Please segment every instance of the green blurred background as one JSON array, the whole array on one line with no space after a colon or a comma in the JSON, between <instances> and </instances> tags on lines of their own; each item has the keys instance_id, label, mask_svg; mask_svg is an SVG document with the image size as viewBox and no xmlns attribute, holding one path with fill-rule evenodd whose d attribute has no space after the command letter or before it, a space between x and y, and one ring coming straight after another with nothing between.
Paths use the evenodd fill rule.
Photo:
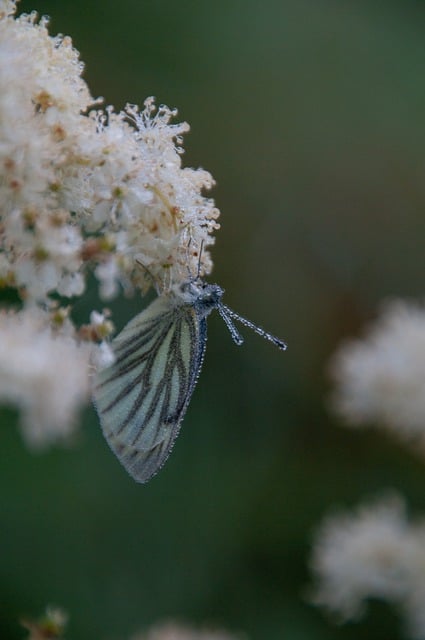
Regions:
<instances>
[{"instance_id":1,"label":"green blurred background","mask_svg":"<svg viewBox=\"0 0 425 640\"><path fill-rule=\"evenodd\" d=\"M85 76L93 93L120 108L128 101L140 104L149 94L174 108L193 128L186 140L185 164L208 168L217 180L214 196L222 214L214 255L214 280L226 289L226 304L289 341L285 355L246 329L244 346L237 349L217 313L210 319L206 362L172 457L159 475L147 486L136 485L126 474L104 443L93 409L86 410L80 436L74 447L32 455L21 442L15 412L2 410L0 485L0 638L15 639L24 635L17 622L22 615L37 616L49 602L63 606L70 613L69 640L121 640L153 623L169 618L245 632L251 640L368 640L401 638L400 624L392 610L374 602L365 621L340 628L306 602L310 580L308 560L313 533L323 514L336 505L349 506L388 487L399 489L415 511L425 512L425 465L380 432L344 430L327 411L327 361L344 336L355 335L387 296L422 296L425 217L425 7L422 1L228 0L124 0L22 1L21 8L51 15L51 32L70 34L86 65ZM120 327L142 307L137 299L115 304L116 322ZM84 321L90 309L101 304L93 297L77 309Z\"/></svg>"}]
</instances>

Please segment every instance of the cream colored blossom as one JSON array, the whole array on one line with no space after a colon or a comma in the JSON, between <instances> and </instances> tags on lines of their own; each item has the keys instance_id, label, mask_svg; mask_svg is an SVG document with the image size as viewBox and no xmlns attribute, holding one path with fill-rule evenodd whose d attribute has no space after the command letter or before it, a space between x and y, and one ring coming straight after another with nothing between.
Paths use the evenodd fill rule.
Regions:
<instances>
[{"instance_id":1,"label":"cream colored blossom","mask_svg":"<svg viewBox=\"0 0 425 640\"><path fill-rule=\"evenodd\" d=\"M218 213L213 201L202 194L215 184L209 172L182 167L182 136L190 129L186 123L173 123L177 112L164 106L156 107L153 97L146 100L143 109L131 104L118 113L111 107L100 108L81 76L84 67L69 37L49 36L47 20L33 13L16 17L16 3L12 0L0 0L0 287L14 288L22 303L22 310L11 316L3 313L0 325L3 365L0 371L0 400L20 406L26 439L33 444L43 444L70 434L77 408L88 398L90 366L110 364L113 355L105 341L113 325L92 315L89 325L74 326L69 313L62 310L85 293L89 273L98 280L100 297L109 300L123 293L142 293L152 286L159 292L169 289L192 275L209 273L212 266L208 248L212 244ZM13 362L9 372L5 366L8 358ZM89 349L84 340L99 345ZM35 308L44 316L41 324ZM58 334L58 322L66 319ZM57 310L58 296L62 306Z\"/></svg>"},{"instance_id":2,"label":"cream colored blossom","mask_svg":"<svg viewBox=\"0 0 425 640\"><path fill-rule=\"evenodd\" d=\"M341 513L327 517L316 535L311 564L316 577L316 583L312 599L315 604L324 607L344 620L359 617L365 613L365 601L369 598L378 598L396 605L403 612L409 636L418 639L425 639L425 520L408 523L404 502L400 497L394 495L360 507L353 513Z\"/></svg>"},{"instance_id":3,"label":"cream colored blossom","mask_svg":"<svg viewBox=\"0 0 425 640\"><path fill-rule=\"evenodd\" d=\"M177 113L164 106L156 108L153 98L147 100L143 109L128 105L124 111L116 113L111 108L84 114L95 102L81 76L83 67L69 37L49 37L46 20L37 21L36 14L15 18L10 13L13 3L4 5L0 25L0 199L2 248L8 261L8 279L25 290L25 297L44 302L54 292L70 297L83 294L88 265L100 264L95 272L101 283L100 292L106 299L119 295L121 283L145 290L154 282L159 290L188 278L188 270L197 274L201 245L204 249L200 259L202 272L209 272L211 264L207 248L213 241L211 234L217 227L218 212L213 202L202 195L202 190L211 188L214 179L205 171L181 167L182 135L190 129L186 123L171 124ZM84 251L83 238L97 238L99 251L88 254Z\"/></svg>"},{"instance_id":4,"label":"cream colored blossom","mask_svg":"<svg viewBox=\"0 0 425 640\"><path fill-rule=\"evenodd\" d=\"M380 317L370 329L363 339L354 340L343 345L334 357L331 366L331 374L334 382L333 407L350 425L377 424L389 429L398 436L423 443L425 442L425 306L417 304L396 301L386 305Z\"/></svg>"}]
</instances>

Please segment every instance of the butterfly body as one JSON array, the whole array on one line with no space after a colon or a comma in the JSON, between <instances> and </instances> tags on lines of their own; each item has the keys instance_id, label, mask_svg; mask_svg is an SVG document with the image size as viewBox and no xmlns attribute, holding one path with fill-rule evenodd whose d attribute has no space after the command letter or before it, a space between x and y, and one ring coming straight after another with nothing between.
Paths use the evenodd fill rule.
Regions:
<instances>
[{"instance_id":1,"label":"butterfly body","mask_svg":"<svg viewBox=\"0 0 425 640\"><path fill-rule=\"evenodd\" d=\"M231 320L236 319L271 341L281 349L286 349L286 344L235 313L222 303L223 289L217 285L204 283L199 277L174 287L170 292L161 294L143 311L128 323L111 344L116 359L112 365L98 372L93 397L105 437L110 447L130 475L138 482L146 482L160 469L167 459L179 432L180 426L197 381L204 358L207 335L207 317L213 309L218 309L237 345L244 341Z\"/></svg>"}]
</instances>

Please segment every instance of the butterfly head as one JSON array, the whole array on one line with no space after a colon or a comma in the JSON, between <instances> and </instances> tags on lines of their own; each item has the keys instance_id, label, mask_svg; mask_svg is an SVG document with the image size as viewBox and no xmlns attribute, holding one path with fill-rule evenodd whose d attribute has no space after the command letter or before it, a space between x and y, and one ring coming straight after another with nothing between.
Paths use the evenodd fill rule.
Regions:
<instances>
[{"instance_id":1,"label":"butterfly head","mask_svg":"<svg viewBox=\"0 0 425 640\"><path fill-rule=\"evenodd\" d=\"M207 315L215 308L220 306L224 291L218 284L209 284L204 282L199 278L181 284L179 288L179 295L185 302L198 308L202 315Z\"/></svg>"},{"instance_id":2,"label":"butterfly head","mask_svg":"<svg viewBox=\"0 0 425 640\"><path fill-rule=\"evenodd\" d=\"M224 291L218 284L208 284L202 282L198 289L198 292L194 303L203 317L207 316L213 309L220 308L221 304L221 301Z\"/></svg>"},{"instance_id":3,"label":"butterfly head","mask_svg":"<svg viewBox=\"0 0 425 640\"><path fill-rule=\"evenodd\" d=\"M207 306L215 307L219 305L224 294L224 290L220 286L216 284L212 284L202 283L197 297L198 301Z\"/></svg>"}]
</instances>

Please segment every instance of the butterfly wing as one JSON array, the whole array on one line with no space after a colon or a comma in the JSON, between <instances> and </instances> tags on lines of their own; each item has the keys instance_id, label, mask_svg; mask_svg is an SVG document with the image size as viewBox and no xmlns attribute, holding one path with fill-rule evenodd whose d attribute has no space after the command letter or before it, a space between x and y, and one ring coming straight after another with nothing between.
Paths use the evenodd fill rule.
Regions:
<instances>
[{"instance_id":1,"label":"butterfly wing","mask_svg":"<svg viewBox=\"0 0 425 640\"><path fill-rule=\"evenodd\" d=\"M162 466L168 457L179 431L180 425L195 386L203 360L206 342L206 322L193 306L187 304L173 305L166 295L159 297L145 310L130 321L111 344L116 357L114 364L98 373L94 393L94 401L107 442L127 471L137 482L147 482Z\"/></svg>"}]
</instances>

